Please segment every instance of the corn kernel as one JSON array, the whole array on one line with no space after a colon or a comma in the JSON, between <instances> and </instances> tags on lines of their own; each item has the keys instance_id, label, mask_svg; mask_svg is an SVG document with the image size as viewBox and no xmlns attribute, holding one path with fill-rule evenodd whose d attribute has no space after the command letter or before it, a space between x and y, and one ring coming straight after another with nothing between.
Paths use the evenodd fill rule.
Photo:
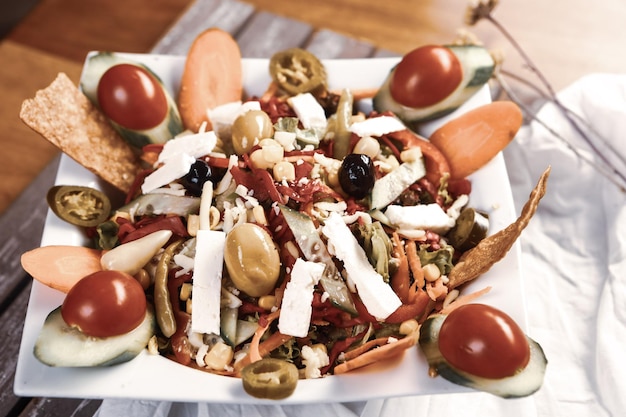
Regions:
<instances>
[{"instance_id":1,"label":"corn kernel","mask_svg":"<svg viewBox=\"0 0 626 417\"><path fill-rule=\"evenodd\" d=\"M204 358L204 361L207 367L214 370L224 370L231 362L233 358L234 353L232 348L228 345L221 341L213 346L209 351Z\"/></svg>"},{"instance_id":2,"label":"corn kernel","mask_svg":"<svg viewBox=\"0 0 626 417\"><path fill-rule=\"evenodd\" d=\"M200 219L199 215L195 214L190 214L187 218L187 231L190 236L194 237L197 235L197 231L199 230L200 223Z\"/></svg>"},{"instance_id":3,"label":"corn kernel","mask_svg":"<svg viewBox=\"0 0 626 417\"><path fill-rule=\"evenodd\" d=\"M410 319L401 323L399 329L399 333L403 335L407 335L412 333L415 331L419 328L419 323L414 319Z\"/></svg>"},{"instance_id":4,"label":"corn kernel","mask_svg":"<svg viewBox=\"0 0 626 417\"><path fill-rule=\"evenodd\" d=\"M191 297L192 289L192 284L190 283L183 283L180 289L179 298L182 301L186 301Z\"/></svg>"},{"instance_id":5,"label":"corn kernel","mask_svg":"<svg viewBox=\"0 0 626 417\"><path fill-rule=\"evenodd\" d=\"M257 305L265 310L270 311L276 304L276 297L273 295L266 295L259 297Z\"/></svg>"},{"instance_id":6,"label":"corn kernel","mask_svg":"<svg viewBox=\"0 0 626 417\"><path fill-rule=\"evenodd\" d=\"M373 159L377 156L380 151L380 143L375 139L371 137L367 136L360 139L356 144L353 149L353 153L362 154L366 155Z\"/></svg>"},{"instance_id":7,"label":"corn kernel","mask_svg":"<svg viewBox=\"0 0 626 417\"><path fill-rule=\"evenodd\" d=\"M437 265L430 263L432 264L427 264L422 267L424 275L425 280L429 282L433 282L437 280L441 275L441 273Z\"/></svg>"},{"instance_id":8,"label":"corn kernel","mask_svg":"<svg viewBox=\"0 0 626 417\"><path fill-rule=\"evenodd\" d=\"M273 177L275 181L281 181L285 180L290 181L295 181L295 168L293 164L287 161L280 161L274 165L273 170Z\"/></svg>"}]
</instances>

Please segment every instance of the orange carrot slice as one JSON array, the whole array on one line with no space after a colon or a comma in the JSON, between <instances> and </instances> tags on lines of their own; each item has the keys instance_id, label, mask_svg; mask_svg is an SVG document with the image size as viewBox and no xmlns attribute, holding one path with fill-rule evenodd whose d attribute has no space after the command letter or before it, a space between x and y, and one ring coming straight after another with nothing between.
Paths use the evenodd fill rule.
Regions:
<instances>
[{"instance_id":1,"label":"orange carrot slice","mask_svg":"<svg viewBox=\"0 0 626 417\"><path fill-rule=\"evenodd\" d=\"M54 246L48 246L40 247L24 253L21 257L21 264L24 270L32 276L36 280L50 287L61 291L67 293L72 286L78 281L89 274L102 270L100 263L101 251L84 247L72 246Z\"/></svg>"},{"instance_id":2,"label":"orange carrot slice","mask_svg":"<svg viewBox=\"0 0 626 417\"><path fill-rule=\"evenodd\" d=\"M472 110L445 124L433 133L429 139L445 156L450 166L451 178L457 179L466 177L488 163L495 155L506 147L515 136L523 121L523 116L519 107L511 101L497 101Z\"/></svg>"},{"instance_id":3,"label":"orange carrot slice","mask_svg":"<svg viewBox=\"0 0 626 417\"><path fill-rule=\"evenodd\" d=\"M238 45L229 33L217 28L210 28L197 36L189 50L183 72L179 94L179 109L184 126L192 131L197 132L203 122L208 122L207 131L212 128L208 119L207 111L219 105L240 100L242 96L242 72L241 53Z\"/></svg>"}]
</instances>

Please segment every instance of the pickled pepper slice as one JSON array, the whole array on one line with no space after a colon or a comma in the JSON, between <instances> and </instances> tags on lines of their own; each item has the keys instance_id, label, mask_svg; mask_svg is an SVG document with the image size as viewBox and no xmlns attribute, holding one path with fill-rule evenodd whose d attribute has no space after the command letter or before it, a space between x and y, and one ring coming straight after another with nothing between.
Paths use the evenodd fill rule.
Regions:
<instances>
[{"instance_id":1,"label":"pickled pepper slice","mask_svg":"<svg viewBox=\"0 0 626 417\"><path fill-rule=\"evenodd\" d=\"M271 57L269 67L270 74L274 82L283 90L289 94L294 95L308 92L317 95L326 91L327 81L326 71L323 65L317 57L311 53L301 48L292 48L276 53Z\"/></svg>"}]
</instances>

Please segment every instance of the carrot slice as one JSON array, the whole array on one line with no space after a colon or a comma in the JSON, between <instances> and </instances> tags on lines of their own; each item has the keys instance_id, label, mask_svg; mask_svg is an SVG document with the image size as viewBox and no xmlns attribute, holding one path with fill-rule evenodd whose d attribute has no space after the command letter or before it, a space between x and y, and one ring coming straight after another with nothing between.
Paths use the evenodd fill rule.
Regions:
<instances>
[{"instance_id":1,"label":"carrot slice","mask_svg":"<svg viewBox=\"0 0 626 417\"><path fill-rule=\"evenodd\" d=\"M496 101L472 110L445 124L434 132L429 139L445 156L450 166L451 179L464 178L479 169L492 159L495 155L506 147L515 136L523 121L523 115L519 107L511 101Z\"/></svg>"},{"instance_id":2,"label":"carrot slice","mask_svg":"<svg viewBox=\"0 0 626 417\"><path fill-rule=\"evenodd\" d=\"M240 100L242 96L242 72L241 53L238 45L234 39L229 33L217 28L210 28L198 35L189 50L183 72L179 94L179 109L184 126L197 133L203 122L208 122L207 131L212 129L208 118L207 111L219 105Z\"/></svg>"},{"instance_id":3,"label":"carrot slice","mask_svg":"<svg viewBox=\"0 0 626 417\"><path fill-rule=\"evenodd\" d=\"M100 262L101 255L101 251L84 247L72 246L53 245L49 246L40 247L24 253L21 257L21 264L24 270L28 273L35 279L43 284L66 293L78 281L89 274L102 270Z\"/></svg>"}]
</instances>

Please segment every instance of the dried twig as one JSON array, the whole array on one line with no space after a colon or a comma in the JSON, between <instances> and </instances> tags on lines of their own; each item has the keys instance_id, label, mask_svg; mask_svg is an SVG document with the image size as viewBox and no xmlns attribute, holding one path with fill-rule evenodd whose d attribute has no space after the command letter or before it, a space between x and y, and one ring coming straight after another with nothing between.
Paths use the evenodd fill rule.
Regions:
<instances>
[{"instance_id":1,"label":"dried twig","mask_svg":"<svg viewBox=\"0 0 626 417\"><path fill-rule=\"evenodd\" d=\"M602 139L605 144L622 162L626 164L625 157L615 150L610 142L602 138L593 127L561 102L550 83L517 41L506 29L502 24L494 18L492 12L498 4L498 0L473 0L467 8L465 21L471 27L481 20L485 20L493 24L521 56L526 66L538 79L546 92L533 83L513 74L502 71L496 72L495 79L512 100L522 107L528 116L542 125L556 137L566 143L569 148L580 158L591 165L617 186L622 192L626 192L626 176L613 166L610 161L589 137L587 132L592 132L598 137ZM526 84L556 106L570 123L605 166L584 155L570 143L544 122L538 119L537 115L521 102L514 92L504 80L502 75L510 76ZM580 126L584 125L585 129Z\"/></svg>"}]
</instances>

